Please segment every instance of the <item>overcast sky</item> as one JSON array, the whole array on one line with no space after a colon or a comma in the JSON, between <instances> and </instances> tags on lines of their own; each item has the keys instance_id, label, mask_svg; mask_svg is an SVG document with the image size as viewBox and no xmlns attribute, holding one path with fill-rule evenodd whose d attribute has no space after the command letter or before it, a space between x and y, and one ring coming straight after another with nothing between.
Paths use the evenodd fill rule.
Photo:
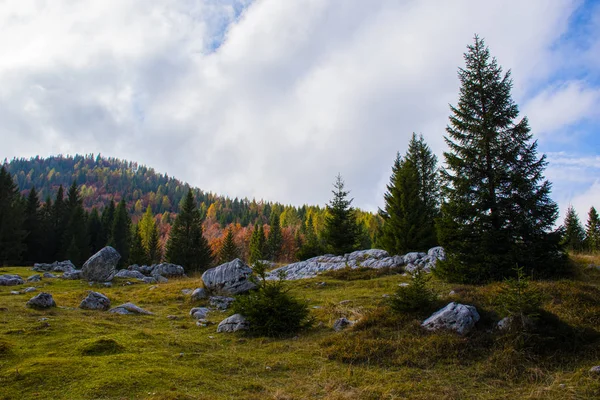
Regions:
<instances>
[{"instance_id":1,"label":"overcast sky","mask_svg":"<svg viewBox=\"0 0 600 400\"><path fill-rule=\"evenodd\" d=\"M335 175L341 172L356 206L375 211L381 205L396 151L404 154L411 132L421 133L443 162L445 128L448 122L449 104L455 104L459 87L457 68L463 65L463 55L475 32L484 38L503 69L512 69L514 84L513 95L550 162L546 175L553 183L553 196L563 211L572 202L583 220L590 205L600 206L600 2L569 0L486 1L348 0L180 0L0 0L0 158L96 153L140 162L210 192L296 204L326 204Z\"/></svg>"}]
</instances>

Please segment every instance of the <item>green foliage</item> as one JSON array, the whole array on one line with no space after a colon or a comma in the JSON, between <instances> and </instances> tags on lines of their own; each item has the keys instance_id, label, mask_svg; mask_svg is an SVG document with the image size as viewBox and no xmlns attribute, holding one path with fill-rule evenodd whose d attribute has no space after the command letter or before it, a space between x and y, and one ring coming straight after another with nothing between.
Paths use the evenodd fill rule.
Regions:
<instances>
[{"instance_id":1,"label":"green foliage","mask_svg":"<svg viewBox=\"0 0 600 400\"><path fill-rule=\"evenodd\" d=\"M88 342L81 346L80 351L81 355L86 356L100 356L117 354L123 352L124 348L123 346L113 339L95 339Z\"/></svg>"},{"instance_id":2,"label":"green foliage","mask_svg":"<svg viewBox=\"0 0 600 400\"><path fill-rule=\"evenodd\" d=\"M14 263L18 263L21 259L22 254L25 249L23 242L26 233L23 229L24 209L20 196L18 192L18 188L4 167L0 168L0 264Z\"/></svg>"},{"instance_id":3,"label":"green foliage","mask_svg":"<svg viewBox=\"0 0 600 400\"><path fill-rule=\"evenodd\" d=\"M321 255L323 252L323 247L320 242L316 233L313 221L312 215L309 215L306 222L305 227L305 231L304 240L299 248L297 255L296 255L299 260L305 260Z\"/></svg>"},{"instance_id":4,"label":"green foliage","mask_svg":"<svg viewBox=\"0 0 600 400\"><path fill-rule=\"evenodd\" d=\"M528 329L530 322L535 320L539 315L542 302L542 297L540 292L530 285L529 279L524 272L522 266L514 269L516 277L512 277L505 280L504 284L496 300L496 302L503 315L511 318L513 324L520 330L524 331Z\"/></svg>"},{"instance_id":5,"label":"green foliage","mask_svg":"<svg viewBox=\"0 0 600 400\"><path fill-rule=\"evenodd\" d=\"M42 221L41 207L37 193L34 186L30 191L26 202L23 228L25 232L25 246L24 259L31 264L42 261L44 257L44 240L43 235L48 233L43 231L44 225Z\"/></svg>"},{"instance_id":6,"label":"green foliage","mask_svg":"<svg viewBox=\"0 0 600 400\"><path fill-rule=\"evenodd\" d=\"M90 243L90 253L94 254L104 247L106 243L102 238L102 222L100 216L97 209L93 208L89 215L87 222L87 227L88 235Z\"/></svg>"},{"instance_id":7,"label":"green foliage","mask_svg":"<svg viewBox=\"0 0 600 400\"><path fill-rule=\"evenodd\" d=\"M283 242L283 238L280 225L280 218L278 213L272 210L270 218L270 229L268 237L265 246L267 250L268 259L275 261L278 259L281 253Z\"/></svg>"},{"instance_id":8,"label":"green foliage","mask_svg":"<svg viewBox=\"0 0 600 400\"><path fill-rule=\"evenodd\" d=\"M262 224L256 223L252 234L249 246L250 248L248 261L251 266L258 261L265 259L266 245L266 240Z\"/></svg>"},{"instance_id":9,"label":"green foliage","mask_svg":"<svg viewBox=\"0 0 600 400\"><path fill-rule=\"evenodd\" d=\"M399 286L390 302L392 310L398 313L428 313L434 305L437 297L434 291L428 287L428 283L431 277L421 268L416 268L411 274L411 280L408 286Z\"/></svg>"},{"instance_id":10,"label":"green foliage","mask_svg":"<svg viewBox=\"0 0 600 400\"><path fill-rule=\"evenodd\" d=\"M139 224L135 226L134 231L132 237L128 263L130 264L145 265L150 265L152 264L144 247Z\"/></svg>"},{"instance_id":11,"label":"green foliage","mask_svg":"<svg viewBox=\"0 0 600 400\"><path fill-rule=\"evenodd\" d=\"M239 257L239 250L235 244L232 229L228 229L222 246L219 253L219 264L227 263Z\"/></svg>"},{"instance_id":12,"label":"green foliage","mask_svg":"<svg viewBox=\"0 0 600 400\"><path fill-rule=\"evenodd\" d=\"M151 231L150 240L148 244L147 255L147 259L150 264L156 264L162 262L162 248L159 239L158 229L155 224Z\"/></svg>"},{"instance_id":13,"label":"green foliage","mask_svg":"<svg viewBox=\"0 0 600 400\"><path fill-rule=\"evenodd\" d=\"M207 241L203 236L202 223L200 214L197 208L192 190L189 190L181 211L176 218L167 243L166 257L169 262L183 266L186 272L197 271L202 271L208 269L213 261L213 257Z\"/></svg>"},{"instance_id":14,"label":"green foliage","mask_svg":"<svg viewBox=\"0 0 600 400\"><path fill-rule=\"evenodd\" d=\"M364 267L352 268L347 266L341 269L328 271L321 274L322 276L337 280L348 281L369 280L378 278L383 276L400 274L402 268L394 268L388 267L373 269L375 268Z\"/></svg>"},{"instance_id":15,"label":"green foliage","mask_svg":"<svg viewBox=\"0 0 600 400\"><path fill-rule=\"evenodd\" d=\"M435 272L448 281L477 282L501 279L511 274L512 265L522 265L529 270L535 269L537 276L546 276L564 272L566 258L559 245L559 234L551 231L558 215L557 205L550 199L550 183L544 179L543 172L547 164L545 156L537 157L537 142L533 141L527 118L516 120L520 111L511 97L512 82L509 72L504 74L482 40L476 36L465 57L466 67L459 70L461 86L458 106L451 106L452 113L445 140L451 150L444 154L447 167L442 170L444 202L441 209L442 214L438 222L438 237L447 254L446 261L439 263Z\"/></svg>"},{"instance_id":16,"label":"green foliage","mask_svg":"<svg viewBox=\"0 0 600 400\"><path fill-rule=\"evenodd\" d=\"M64 251L65 257L73 262L77 266L81 266L89 257L90 250L89 246L90 242L86 220L86 214L83 208L81 196L77 185L74 181L69 190L67 200L65 204L65 215L67 223L65 227L62 243L65 247Z\"/></svg>"},{"instance_id":17,"label":"green foliage","mask_svg":"<svg viewBox=\"0 0 600 400\"><path fill-rule=\"evenodd\" d=\"M570 205L565 216L564 227L564 233L561 244L571 251L581 251L584 249L585 233L584 229L581 224L578 216L573 206Z\"/></svg>"},{"instance_id":18,"label":"green foliage","mask_svg":"<svg viewBox=\"0 0 600 400\"><path fill-rule=\"evenodd\" d=\"M439 192L439 186L437 174L437 159L425 142L422 135L418 138L414 132L404 159L398 154L392 169L392 174L385 196L385 209L378 211L384 222L378 240L378 246L393 254L404 254L411 251L419 251L433 247L437 244L435 225L435 219L438 214Z\"/></svg>"},{"instance_id":19,"label":"green foliage","mask_svg":"<svg viewBox=\"0 0 600 400\"><path fill-rule=\"evenodd\" d=\"M306 303L295 299L284 285L284 280L267 281L265 265L260 262L254 264L255 281L259 288L245 295L238 296L232 306L233 312L241 314L248 320L250 326L249 333L257 336L280 337L293 335L310 324L308 307Z\"/></svg>"},{"instance_id":20,"label":"green foliage","mask_svg":"<svg viewBox=\"0 0 600 400\"><path fill-rule=\"evenodd\" d=\"M593 253L600 251L600 219L596 210L594 207L591 207L588 214L588 220L586 226L586 232L585 245L587 250Z\"/></svg>"},{"instance_id":21,"label":"green foliage","mask_svg":"<svg viewBox=\"0 0 600 400\"><path fill-rule=\"evenodd\" d=\"M357 249L360 230L355 214L355 210L351 207L352 199L347 199L349 192L344 190L344 181L339 173L334 184L333 197L327 207L327 216L325 220L325 225L323 233L323 237L330 252L337 255L349 253Z\"/></svg>"},{"instance_id":22,"label":"green foliage","mask_svg":"<svg viewBox=\"0 0 600 400\"><path fill-rule=\"evenodd\" d=\"M155 220L150 206L148 206L139 224L140 234L142 238L142 242L145 249L148 251L153 230L156 226Z\"/></svg>"},{"instance_id":23,"label":"green foliage","mask_svg":"<svg viewBox=\"0 0 600 400\"><path fill-rule=\"evenodd\" d=\"M125 200L121 200L116 208L109 243L122 256L119 263L122 267L129 259L129 255L131 244L131 220L127 212Z\"/></svg>"}]
</instances>

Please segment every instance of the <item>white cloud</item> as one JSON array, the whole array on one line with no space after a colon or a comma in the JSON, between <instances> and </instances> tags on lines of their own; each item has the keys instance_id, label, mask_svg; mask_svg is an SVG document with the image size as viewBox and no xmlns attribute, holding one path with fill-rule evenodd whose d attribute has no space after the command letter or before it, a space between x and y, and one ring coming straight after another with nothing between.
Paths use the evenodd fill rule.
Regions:
<instances>
[{"instance_id":1,"label":"white cloud","mask_svg":"<svg viewBox=\"0 0 600 400\"><path fill-rule=\"evenodd\" d=\"M463 64L462 54L476 32L484 37L502 66L513 69L516 101L537 95L539 88L558 68L555 43L567 29L568 18L579 2L567 0L549 2L542 0L500 2L456 1L302 1L260 0L250 5L247 1L96 0L83 3L55 0L43 2L17 0L0 3L0 121L1 157L97 152L143 162L204 189L233 196L252 196L297 204L327 202L334 176L340 171L359 206L374 208L380 204L396 151L404 152L412 131L422 133L439 155L444 149L443 137L449 111L448 104L456 101L458 89L457 68ZM532 122L549 131L576 122L588 114L596 92L580 81L544 90L530 105ZM549 120L542 111L568 105L571 98L589 94L589 102L574 108L562 119ZM247 11L237 20L240 7Z\"/></svg>"}]
</instances>

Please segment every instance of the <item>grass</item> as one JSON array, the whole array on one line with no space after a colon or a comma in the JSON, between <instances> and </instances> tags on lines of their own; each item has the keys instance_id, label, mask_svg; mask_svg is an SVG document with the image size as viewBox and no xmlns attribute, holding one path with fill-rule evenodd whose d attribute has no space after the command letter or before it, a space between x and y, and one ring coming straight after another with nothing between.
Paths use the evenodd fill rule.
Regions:
<instances>
[{"instance_id":1,"label":"grass","mask_svg":"<svg viewBox=\"0 0 600 400\"><path fill-rule=\"evenodd\" d=\"M216 311L207 316L215 325L199 328L188 314L190 308L205 304L192 302L180 290L201 287L199 276L158 285L126 285L121 281L108 288L92 288L108 296L114 306L129 301L152 312L154 316L113 315L105 312L82 310L77 307L90 288L86 282L48 279L30 286L39 286L38 292L19 295L9 294L15 287L0 287L0 399L303 399L307 398L330 399L492 399L515 398L540 399L584 399L600 397L600 378L590 375L589 368L600 363L600 271L586 266L594 261L582 256L574 256L578 272L573 280L531 282L543 295L542 329L521 345L491 329L500 317L495 299L501 288L500 284L482 286L450 285L432 279L431 284L441 297L441 305L453 300L475 305L482 316L473 334L463 337L447 333L432 333L421 330L418 317L390 313L385 295L392 295L400 282L407 282L409 278L398 274L377 276L341 274L291 282L293 294L309 302L315 325L294 338L280 339L253 338L235 334L216 334L216 324L229 314ZM41 291L52 293L58 307L50 310L36 310L25 307L25 302ZM341 316L360 321L351 329L338 334L331 329L333 322ZM0 273L14 273L27 277L35 273L28 268L0 268Z\"/></svg>"}]
</instances>

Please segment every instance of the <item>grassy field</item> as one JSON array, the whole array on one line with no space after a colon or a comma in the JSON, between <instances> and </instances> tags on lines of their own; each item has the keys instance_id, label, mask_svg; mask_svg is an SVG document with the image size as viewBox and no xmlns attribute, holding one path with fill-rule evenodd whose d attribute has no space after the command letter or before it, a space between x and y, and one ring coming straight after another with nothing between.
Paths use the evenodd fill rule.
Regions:
<instances>
[{"instance_id":1,"label":"grassy field","mask_svg":"<svg viewBox=\"0 0 600 400\"><path fill-rule=\"evenodd\" d=\"M600 399L600 377L591 376L589 368L600 363L600 271L585 267L590 263L600 263L600 259L577 255L578 272L573 280L533 283L544 295L544 332L525 343L516 343L492 330L499 317L495 303L500 284L475 287L431 282L445 304L451 300L476 305L482 317L475 332L466 337L445 333L427 333L419 327L420 317L394 316L386 305L386 297L409 278L400 275L344 274L289 283L295 296L308 300L315 320L312 328L294 337L282 339L249 338L239 334L216 334L216 326L198 327L188 315L190 308L203 303L193 303L180 290L201 287L200 278L174 279L156 286L115 282L112 288L98 287L92 289L107 294L114 306L130 301L152 312L155 316L134 316L82 310L77 307L90 288L87 282L45 279L40 283L15 287L0 287L0 399L333 399L494 399L517 398L540 399ZM46 311L27 309L24 302L40 291L51 293L59 307ZM330 327L339 316L362 320L351 329L337 334ZM16 273L25 278L35 273L28 268L0 268L0 274ZM38 292L15 295L9 291L37 285ZM216 324L229 314L213 311L208 318Z\"/></svg>"}]
</instances>

